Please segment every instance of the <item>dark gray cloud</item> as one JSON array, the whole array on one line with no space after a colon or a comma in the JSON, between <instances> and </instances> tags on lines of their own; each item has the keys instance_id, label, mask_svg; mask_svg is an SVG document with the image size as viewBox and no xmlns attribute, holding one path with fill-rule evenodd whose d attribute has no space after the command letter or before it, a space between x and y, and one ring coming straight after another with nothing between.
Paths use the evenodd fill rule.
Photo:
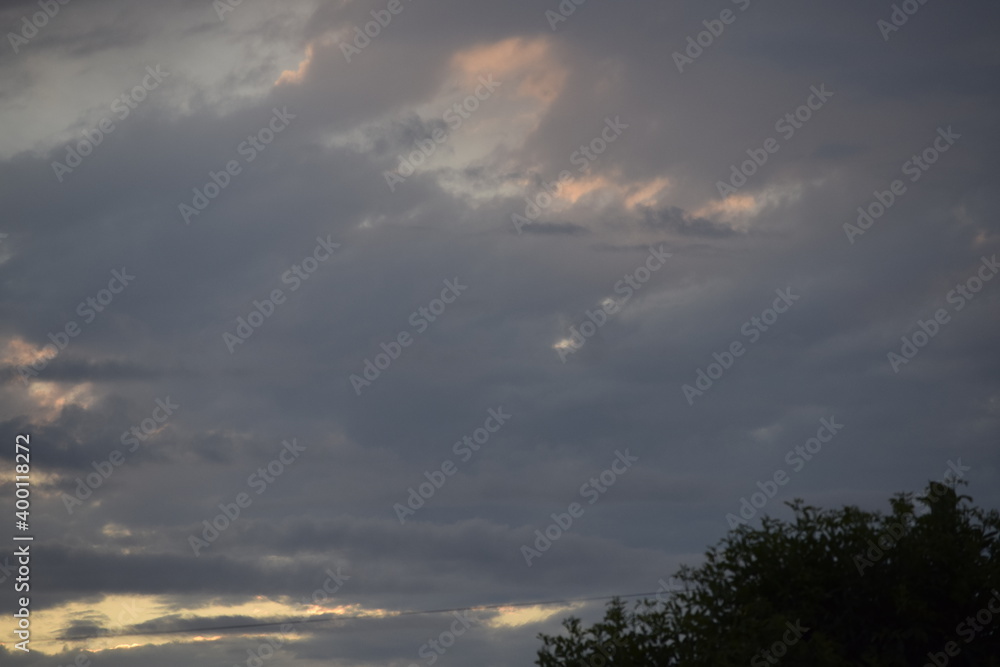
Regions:
<instances>
[{"instance_id":1,"label":"dark gray cloud","mask_svg":"<svg viewBox=\"0 0 1000 667\"><path fill-rule=\"evenodd\" d=\"M0 140L0 307L1 439L32 433L38 612L52 625L47 638L116 631L123 599L142 603L128 626L185 628L271 620L289 613L338 565L351 577L329 602L356 614L650 591L726 533L726 516L780 468L792 479L764 510L781 515L783 500L882 507L891 492L919 489L961 459L975 500L996 507L1000 396L996 340L1000 280L967 297L959 291L999 249L996 210L997 7L977 0L957 10L930 1L886 42L876 26L892 3L671 3L585 3L552 31L544 13L559 3L409 2L348 62L340 46L386 2L242 3L220 19L210 2L177 1L145 7L123 2L68 3L20 49L0 48L0 113L10 131ZM427 665L419 649L453 620L434 615L345 620L294 635L268 664ZM540 631L555 632L565 607L552 617L485 611L442 660L488 665L530 664ZM157 643L100 652L101 664L242 664L271 631ZM520 549L576 501L586 513L528 568ZM887 357L942 307L951 317L911 361L894 371ZM679 72L673 56L727 7L736 21ZM242 492L253 502L197 556L189 540ZM104 118L116 127L60 181L52 166ZM845 428L797 471L785 457L832 417ZM157 65L171 73L122 119L111 105ZM589 504L583 488L627 448L639 461ZM24 664L67 663L93 640L43 642ZM738 340L746 350L689 404L684 391ZM844 230L897 180L906 188L861 235ZM121 436L148 421L167 396L180 407L130 450ZM124 461L69 512L66 500L117 451ZM262 474L292 438L306 449L257 494ZM440 473L445 480L402 525L394 508ZM476 450L467 445L493 408L513 416ZM385 175L423 146L430 156L391 190ZM912 163L948 128L960 137L924 169ZM503 83L495 94L449 116L489 74ZM821 85L834 94L805 121L788 121ZM0 21L14 31L36 3L6 3ZM102 303L113 270L135 274L134 282ZM54 356L42 348L72 323L80 329ZM727 200L718 192L736 168L750 174ZM777 290L800 297L769 322ZM650 247L672 255L645 275ZM466 287L446 304L446 280ZM594 602L574 609L589 618L601 610ZM20 379L32 361L40 368L29 384ZM187 222L179 206L205 206Z\"/></svg>"}]
</instances>

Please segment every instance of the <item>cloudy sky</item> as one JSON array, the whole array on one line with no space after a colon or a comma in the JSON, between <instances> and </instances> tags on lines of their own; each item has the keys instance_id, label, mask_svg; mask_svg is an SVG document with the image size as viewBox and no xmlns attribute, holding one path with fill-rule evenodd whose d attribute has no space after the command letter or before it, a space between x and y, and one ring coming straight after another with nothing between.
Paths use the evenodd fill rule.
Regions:
<instances>
[{"instance_id":1,"label":"cloudy sky","mask_svg":"<svg viewBox=\"0 0 1000 667\"><path fill-rule=\"evenodd\" d=\"M1 655L30 665L245 665L301 666L526 665L564 616L599 616L604 602L503 605L661 591L681 563L693 563L733 525L787 512L783 500L886 509L888 497L961 471L976 502L997 508L1000 421L997 130L1000 8L989 2L820 2L593 0L589 2L428 0L54 1L0 4L0 199L0 436L5 446L0 495L13 512L16 436L30 435L30 529L18 532L9 513L2 535L31 534L31 653L15 649L12 556L5 548ZM331 622L234 629L225 626L333 617ZM466 616L398 612L489 605Z\"/></svg>"}]
</instances>

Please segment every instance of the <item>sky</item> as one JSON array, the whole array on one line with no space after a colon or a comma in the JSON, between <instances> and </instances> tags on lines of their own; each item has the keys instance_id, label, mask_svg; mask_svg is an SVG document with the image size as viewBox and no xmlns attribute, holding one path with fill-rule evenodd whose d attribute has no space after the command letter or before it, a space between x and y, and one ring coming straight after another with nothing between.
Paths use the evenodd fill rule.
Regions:
<instances>
[{"instance_id":1,"label":"sky","mask_svg":"<svg viewBox=\"0 0 1000 667\"><path fill-rule=\"evenodd\" d=\"M0 499L14 512L17 473L29 471L29 527L9 523L0 534L32 536L3 550L0 655L12 664L342 666L527 665L565 617L600 618L607 595L669 594L678 566L695 565L732 527L790 515L785 501L887 510L889 496L960 477L978 505L1000 508L999 193L996 184L1000 8L995 3L588 0L484 2L480 0L165 0L0 2L0 374ZM30 593L15 593L15 548L30 545ZM30 596L30 653L18 648L13 615ZM401 614L406 612L487 606L467 613Z\"/></svg>"}]
</instances>

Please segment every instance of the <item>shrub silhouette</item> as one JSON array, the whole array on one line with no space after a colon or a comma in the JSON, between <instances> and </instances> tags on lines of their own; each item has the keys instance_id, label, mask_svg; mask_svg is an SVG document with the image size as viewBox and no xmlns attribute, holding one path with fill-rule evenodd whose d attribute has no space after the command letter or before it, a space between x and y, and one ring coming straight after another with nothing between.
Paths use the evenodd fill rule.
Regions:
<instances>
[{"instance_id":1,"label":"shrub silhouette","mask_svg":"<svg viewBox=\"0 0 1000 667\"><path fill-rule=\"evenodd\" d=\"M918 516L912 494L899 494L890 500L892 513L865 512L851 506L836 510L821 510L798 501L788 503L795 515L789 523L765 516L759 529L740 525L706 553L706 560L699 568L683 567L676 576L683 588L663 602L643 600L630 609L619 599L610 602L603 620L585 629L576 617L564 620L565 635L538 635L543 643L535 663L541 667L677 667L747 665L914 667L1000 666L1000 513L971 506L971 498L946 485L933 481L919 499L929 511Z\"/></svg>"}]
</instances>

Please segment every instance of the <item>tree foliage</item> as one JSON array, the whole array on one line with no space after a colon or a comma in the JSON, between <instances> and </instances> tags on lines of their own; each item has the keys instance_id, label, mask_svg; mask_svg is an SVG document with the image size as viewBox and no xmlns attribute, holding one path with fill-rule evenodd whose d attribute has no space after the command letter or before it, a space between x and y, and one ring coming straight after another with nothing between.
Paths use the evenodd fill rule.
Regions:
<instances>
[{"instance_id":1,"label":"tree foliage","mask_svg":"<svg viewBox=\"0 0 1000 667\"><path fill-rule=\"evenodd\" d=\"M941 483L931 483L919 501L930 511L918 513L912 494L900 494L891 499L891 513L866 512L850 506L837 510L821 510L798 501L789 503L795 518L787 522L765 517L759 529L741 525L708 552L702 566L681 568L677 576L683 587L663 602L645 600L630 608L619 599L609 604L603 620L585 628L576 617L564 621L565 634L539 636L543 643L535 663L541 667L678 667L748 665L755 667L778 664L820 666L918 667L922 665L1000 667L1000 513L971 506L970 498Z\"/></svg>"}]
</instances>

